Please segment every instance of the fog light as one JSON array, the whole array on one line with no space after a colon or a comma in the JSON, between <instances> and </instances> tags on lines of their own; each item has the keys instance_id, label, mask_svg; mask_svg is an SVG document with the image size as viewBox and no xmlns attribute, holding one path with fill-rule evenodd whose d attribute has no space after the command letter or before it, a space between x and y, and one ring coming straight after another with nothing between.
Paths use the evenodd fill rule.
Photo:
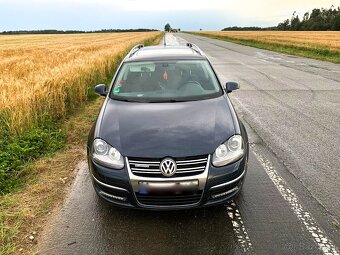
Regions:
<instances>
[{"instance_id":1,"label":"fog light","mask_svg":"<svg viewBox=\"0 0 340 255\"><path fill-rule=\"evenodd\" d=\"M222 197L234 192L238 190L239 189L237 185L236 187L232 188L232 189L225 192L220 193L212 195L211 197L214 199Z\"/></svg>"},{"instance_id":2,"label":"fog light","mask_svg":"<svg viewBox=\"0 0 340 255\"><path fill-rule=\"evenodd\" d=\"M128 200L127 199L126 197L122 197L106 193L107 192L99 191L99 195L100 194L107 197L117 200L124 201Z\"/></svg>"}]
</instances>

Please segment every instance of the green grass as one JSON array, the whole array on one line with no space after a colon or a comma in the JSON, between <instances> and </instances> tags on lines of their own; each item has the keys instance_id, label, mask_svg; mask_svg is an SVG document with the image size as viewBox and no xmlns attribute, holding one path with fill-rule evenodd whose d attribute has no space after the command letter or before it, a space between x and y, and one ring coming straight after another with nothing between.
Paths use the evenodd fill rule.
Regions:
<instances>
[{"instance_id":1,"label":"green grass","mask_svg":"<svg viewBox=\"0 0 340 255\"><path fill-rule=\"evenodd\" d=\"M2 200L0 200L0 208L3 210L0 210L0 240L2 240L1 244L0 245L0 255L4 255L11 254L15 251L15 245L13 245L13 241L16 237L21 223L17 222L14 226L10 226L6 223L16 217L17 217L17 215L9 214L4 209L9 207L12 206L13 202L9 197L5 196L4 196Z\"/></svg>"},{"instance_id":2,"label":"green grass","mask_svg":"<svg viewBox=\"0 0 340 255\"><path fill-rule=\"evenodd\" d=\"M63 148L65 140L63 132L59 129L57 124L49 121L45 121L42 126L31 128L20 135L14 136L8 133L3 135L0 141L0 194L11 192L20 184L24 181L24 172L26 164L40 157L54 152L59 149Z\"/></svg>"},{"instance_id":3,"label":"green grass","mask_svg":"<svg viewBox=\"0 0 340 255\"><path fill-rule=\"evenodd\" d=\"M287 54L299 56L331 62L336 63L340 63L340 51L334 51L326 48L316 47L308 47L292 45L283 45L271 43L259 42L255 40L247 39L237 39L223 35L219 36L220 35L213 35L202 33L188 32L191 34L202 36L225 41L239 44L273 51Z\"/></svg>"}]
</instances>

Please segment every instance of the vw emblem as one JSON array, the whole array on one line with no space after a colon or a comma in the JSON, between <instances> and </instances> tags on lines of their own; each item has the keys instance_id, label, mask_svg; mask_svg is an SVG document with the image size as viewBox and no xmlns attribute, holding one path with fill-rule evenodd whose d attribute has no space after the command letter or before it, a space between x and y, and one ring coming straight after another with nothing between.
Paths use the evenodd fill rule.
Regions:
<instances>
[{"instance_id":1,"label":"vw emblem","mask_svg":"<svg viewBox=\"0 0 340 255\"><path fill-rule=\"evenodd\" d=\"M166 177L170 177L174 175L176 173L177 167L176 163L173 159L169 158L165 158L160 164L160 170L162 174Z\"/></svg>"}]
</instances>

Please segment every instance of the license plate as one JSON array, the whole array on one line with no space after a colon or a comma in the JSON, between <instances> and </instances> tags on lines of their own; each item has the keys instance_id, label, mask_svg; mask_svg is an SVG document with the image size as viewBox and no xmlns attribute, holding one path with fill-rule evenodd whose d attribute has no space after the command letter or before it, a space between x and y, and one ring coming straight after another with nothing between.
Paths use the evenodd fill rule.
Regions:
<instances>
[{"instance_id":1,"label":"license plate","mask_svg":"<svg viewBox=\"0 0 340 255\"><path fill-rule=\"evenodd\" d=\"M175 192L173 193L183 192L196 191L198 188L199 183L198 180L192 180L188 181L183 181L173 182L175 181L167 182L152 182L140 181L139 184L140 187L139 192L141 194L147 194L155 192Z\"/></svg>"}]
</instances>

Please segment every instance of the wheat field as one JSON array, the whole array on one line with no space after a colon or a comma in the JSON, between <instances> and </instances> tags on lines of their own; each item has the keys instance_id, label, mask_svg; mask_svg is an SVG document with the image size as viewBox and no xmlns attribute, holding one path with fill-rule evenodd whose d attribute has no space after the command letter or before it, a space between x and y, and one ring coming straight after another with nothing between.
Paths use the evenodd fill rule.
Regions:
<instances>
[{"instance_id":1,"label":"wheat field","mask_svg":"<svg viewBox=\"0 0 340 255\"><path fill-rule=\"evenodd\" d=\"M104 80L107 76L113 76L112 72L128 49L136 44L154 40L160 36L160 32L132 32L128 33L110 33L88 34L56 35L0 35L0 128L15 133L20 133L28 127L38 123L48 116L56 119L64 117L69 110L78 106L87 100L88 88L100 80Z\"/></svg>"},{"instance_id":2,"label":"wheat field","mask_svg":"<svg viewBox=\"0 0 340 255\"><path fill-rule=\"evenodd\" d=\"M280 45L290 45L314 48L325 48L334 51L340 51L340 32L332 31L310 31L306 32L298 31L203 31L198 33L200 33L209 35L226 37L231 39L252 40L256 42L265 43L275 44Z\"/></svg>"}]
</instances>

